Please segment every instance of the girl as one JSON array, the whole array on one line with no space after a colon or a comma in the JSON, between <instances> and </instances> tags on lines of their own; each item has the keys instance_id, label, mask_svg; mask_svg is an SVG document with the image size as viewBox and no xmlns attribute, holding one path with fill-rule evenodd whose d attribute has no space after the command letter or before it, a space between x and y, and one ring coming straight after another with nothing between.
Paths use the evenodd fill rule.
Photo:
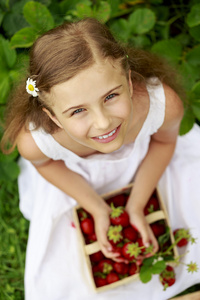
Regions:
<instances>
[{"instance_id":1,"label":"girl","mask_svg":"<svg viewBox=\"0 0 200 300\"><path fill-rule=\"evenodd\" d=\"M19 179L20 208L26 218L31 220L26 262L25 289L26 299L48 300L65 299L131 299L132 295L139 299L161 300L176 294L183 289L199 281L199 276L192 279L179 267L176 285L164 292L157 278L152 279L157 288L152 291L152 282L144 286L139 281L96 295L89 289L87 272L83 261L79 256L79 244L73 223L72 208L78 203L94 216L96 235L105 256L118 261L118 254L114 253L106 235L108 229L110 209L101 198L101 194L124 186L134 179L134 185L126 209L129 214L131 223L139 229L145 246L152 243L155 253L158 249L158 244L143 214L143 210L158 181L169 212L172 228L183 227L192 228L197 237L197 229L200 224L198 214L199 203L197 196L200 192L197 178L200 178L200 146L196 139L200 137L200 131L197 125L186 137L178 137L179 128L183 113L183 105L177 93L178 89L175 83L174 74L160 60L143 51L126 48L117 43L106 27L93 19L86 19L75 23L62 25L46 33L36 41L31 51L29 73L27 82L20 86L8 108L7 127L2 143L4 146L9 139L13 146L11 150L17 145L21 158L19 163L21 168ZM191 261L200 249L198 244L190 249Z\"/></svg>"}]
</instances>

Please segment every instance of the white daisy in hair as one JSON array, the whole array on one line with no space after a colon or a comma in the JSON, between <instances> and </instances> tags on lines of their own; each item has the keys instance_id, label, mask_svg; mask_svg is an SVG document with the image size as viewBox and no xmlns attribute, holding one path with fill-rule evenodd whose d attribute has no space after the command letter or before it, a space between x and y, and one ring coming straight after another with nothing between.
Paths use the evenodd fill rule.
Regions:
<instances>
[{"instance_id":1,"label":"white daisy in hair","mask_svg":"<svg viewBox=\"0 0 200 300\"><path fill-rule=\"evenodd\" d=\"M36 93L40 90L36 87L36 81L33 80L29 78L28 79L26 82L26 90L28 93L29 94L33 96L33 97L37 97L38 95L38 93Z\"/></svg>"}]
</instances>

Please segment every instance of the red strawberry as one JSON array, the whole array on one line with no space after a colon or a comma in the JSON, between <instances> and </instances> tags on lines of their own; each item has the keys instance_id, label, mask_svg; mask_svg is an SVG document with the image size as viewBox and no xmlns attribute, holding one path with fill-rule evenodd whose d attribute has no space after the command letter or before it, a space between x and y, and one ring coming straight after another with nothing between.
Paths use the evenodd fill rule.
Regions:
<instances>
[{"instance_id":1,"label":"red strawberry","mask_svg":"<svg viewBox=\"0 0 200 300\"><path fill-rule=\"evenodd\" d=\"M111 202L111 205L112 211L110 215L110 220L112 225L123 225L121 226L126 227L130 224L129 221L129 216L127 212L126 212L124 207L120 206L118 207L114 207L114 206Z\"/></svg>"},{"instance_id":2,"label":"red strawberry","mask_svg":"<svg viewBox=\"0 0 200 300\"><path fill-rule=\"evenodd\" d=\"M138 267L136 263L130 263L128 267L129 267L128 273L130 276L136 274L137 273L139 268Z\"/></svg>"},{"instance_id":3,"label":"red strawberry","mask_svg":"<svg viewBox=\"0 0 200 300\"><path fill-rule=\"evenodd\" d=\"M116 272L112 272L108 274L106 278L107 282L107 284L110 284L115 282L119 280L119 278L118 274L114 273Z\"/></svg>"},{"instance_id":4,"label":"red strawberry","mask_svg":"<svg viewBox=\"0 0 200 300\"><path fill-rule=\"evenodd\" d=\"M87 235L92 235L94 232L94 221L92 219L88 218L87 218L83 220L82 220L80 224L81 228L83 233Z\"/></svg>"},{"instance_id":5,"label":"red strawberry","mask_svg":"<svg viewBox=\"0 0 200 300\"><path fill-rule=\"evenodd\" d=\"M107 285L107 281L106 278L98 277L99 276L94 276L95 283L96 287L101 287Z\"/></svg>"},{"instance_id":6,"label":"red strawberry","mask_svg":"<svg viewBox=\"0 0 200 300\"><path fill-rule=\"evenodd\" d=\"M109 226L108 233L107 231L107 235L109 242L113 245L115 245L119 243L123 240L122 229L123 229L121 225L117 225L119 226Z\"/></svg>"},{"instance_id":7,"label":"red strawberry","mask_svg":"<svg viewBox=\"0 0 200 300\"><path fill-rule=\"evenodd\" d=\"M155 237L159 237L159 236L164 234L166 232L166 228L164 224L160 224L156 222L157 223L150 224L150 226L155 236Z\"/></svg>"},{"instance_id":8,"label":"red strawberry","mask_svg":"<svg viewBox=\"0 0 200 300\"><path fill-rule=\"evenodd\" d=\"M85 241L86 239L86 244L90 244L98 240L97 239L95 232L93 234L89 235L88 234L86 238Z\"/></svg>"},{"instance_id":9,"label":"red strawberry","mask_svg":"<svg viewBox=\"0 0 200 300\"><path fill-rule=\"evenodd\" d=\"M98 267L99 271L103 273L104 274L109 274L113 269L113 261L110 259L105 259L101 260L98 264Z\"/></svg>"},{"instance_id":10,"label":"red strawberry","mask_svg":"<svg viewBox=\"0 0 200 300\"><path fill-rule=\"evenodd\" d=\"M86 218L89 217L90 217L90 215L85 209L81 208L79 208L77 212L78 214L79 220L81 220L81 221Z\"/></svg>"},{"instance_id":11,"label":"red strawberry","mask_svg":"<svg viewBox=\"0 0 200 300\"><path fill-rule=\"evenodd\" d=\"M137 240L138 246L140 247L141 253L143 253L147 250L146 249L144 245L141 237L140 236Z\"/></svg>"},{"instance_id":12,"label":"red strawberry","mask_svg":"<svg viewBox=\"0 0 200 300\"><path fill-rule=\"evenodd\" d=\"M128 273L128 268L129 270L128 264L118 262L114 262L113 267L115 271L119 274L124 275Z\"/></svg>"},{"instance_id":13,"label":"red strawberry","mask_svg":"<svg viewBox=\"0 0 200 300\"><path fill-rule=\"evenodd\" d=\"M189 233L189 232L190 231L183 228L179 228L181 229L177 229L173 232L175 240L176 242L179 238L180 239L178 243L177 241L177 246L180 247L186 246L191 237Z\"/></svg>"},{"instance_id":14,"label":"red strawberry","mask_svg":"<svg viewBox=\"0 0 200 300\"><path fill-rule=\"evenodd\" d=\"M131 261L137 258L137 257L141 252L141 250L138 244L139 243L128 242L127 243L126 242L122 248L121 252L123 257L130 261Z\"/></svg>"},{"instance_id":15,"label":"red strawberry","mask_svg":"<svg viewBox=\"0 0 200 300\"><path fill-rule=\"evenodd\" d=\"M112 196L114 197L108 199L107 201L109 205L110 205L112 202L115 207L121 206L125 206L127 198L126 200L126 198L125 194L118 194L120 195Z\"/></svg>"},{"instance_id":16,"label":"red strawberry","mask_svg":"<svg viewBox=\"0 0 200 300\"><path fill-rule=\"evenodd\" d=\"M167 265L164 271L160 273L160 276L159 277L160 281L164 287L164 290L168 287L173 285L175 282L176 281L175 276L174 268L171 266Z\"/></svg>"},{"instance_id":17,"label":"red strawberry","mask_svg":"<svg viewBox=\"0 0 200 300\"><path fill-rule=\"evenodd\" d=\"M158 197L152 196L151 197L147 203L144 209L144 215L147 215L151 213L160 209L159 202L157 198Z\"/></svg>"},{"instance_id":18,"label":"red strawberry","mask_svg":"<svg viewBox=\"0 0 200 300\"><path fill-rule=\"evenodd\" d=\"M97 252L92 254L91 253L90 258L91 262L98 262L104 258L104 256L102 252L100 251Z\"/></svg>"},{"instance_id":19,"label":"red strawberry","mask_svg":"<svg viewBox=\"0 0 200 300\"><path fill-rule=\"evenodd\" d=\"M135 242L137 240L138 236L138 232L131 226L127 227L123 229L123 234L124 238L129 240L133 242Z\"/></svg>"}]
</instances>

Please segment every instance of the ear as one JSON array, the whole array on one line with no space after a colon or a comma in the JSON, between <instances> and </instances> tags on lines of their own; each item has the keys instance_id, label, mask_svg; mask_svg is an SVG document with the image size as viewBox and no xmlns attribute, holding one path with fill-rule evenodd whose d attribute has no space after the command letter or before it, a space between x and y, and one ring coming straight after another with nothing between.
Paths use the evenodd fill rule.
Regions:
<instances>
[{"instance_id":1,"label":"ear","mask_svg":"<svg viewBox=\"0 0 200 300\"><path fill-rule=\"evenodd\" d=\"M133 86L131 76L131 70L129 70L129 81L128 79L130 93L131 97L133 96Z\"/></svg>"},{"instance_id":2,"label":"ear","mask_svg":"<svg viewBox=\"0 0 200 300\"><path fill-rule=\"evenodd\" d=\"M51 113L48 109L44 108L41 109L48 115L48 116L58 127L63 128L63 127L59 121L58 120L56 116L51 114Z\"/></svg>"}]
</instances>

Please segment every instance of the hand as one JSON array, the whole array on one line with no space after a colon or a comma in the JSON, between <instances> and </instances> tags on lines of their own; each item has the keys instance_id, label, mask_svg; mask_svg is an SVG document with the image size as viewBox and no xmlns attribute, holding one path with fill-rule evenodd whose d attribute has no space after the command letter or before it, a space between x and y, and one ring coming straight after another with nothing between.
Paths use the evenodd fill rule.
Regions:
<instances>
[{"instance_id":1,"label":"hand","mask_svg":"<svg viewBox=\"0 0 200 300\"><path fill-rule=\"evenodd\" d=\"M143 211L137 210L139 211L135 211L128 209L126 209L129 214L130 222L138 231L141 235L143 243L145 247L150 247L148 246L153 245L153 252L152 254L157 252L159 248L157 240L154 235L153 232L150 227L145 218ZM148 257L152 255L148 254L145 256Z\"/></svg>"},{"instance_id":2,"label":"hand","mask_svg":"<svg viewBox=\"0 0 200 300\"><path fill-rule=\"evenodd\" d=\"M111 209L108 205L108 207L102 211L99 210L97 215L93 216L94 217L95 227L95 231L101 250L106 257L115 260L113 261L121 262L125 260L122 258L117 258L121 255L118 253L113 252L113 248L111 244L109 242L107 236L108 229L110 225L110 220L109 216L111 211Z\"/></svg>"}]
</instances>

